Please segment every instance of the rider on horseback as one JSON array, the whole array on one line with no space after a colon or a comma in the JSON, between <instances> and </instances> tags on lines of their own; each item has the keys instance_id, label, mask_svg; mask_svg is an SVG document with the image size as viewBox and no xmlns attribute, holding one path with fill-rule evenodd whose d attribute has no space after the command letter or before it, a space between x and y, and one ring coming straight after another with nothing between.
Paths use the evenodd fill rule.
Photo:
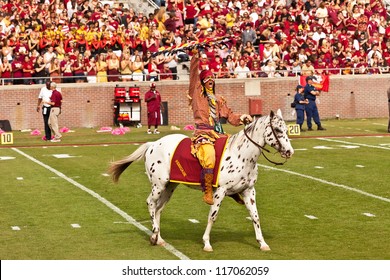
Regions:
<instances>
[{"instance_id":1,"label":"rider on horseback","mask_svg":"<svg viewBox=\"0 0 390 280\"><path fill-rule=\"evenodd\" d=\"M189 95L190 103L194 116L196 126L192 140L192 154L197 157L202 167L201 179L201 183L204 193L203 200L208 204L213 205L213 189L212 185L214 177L214 170L216 158L215 154L214 143L219 137L227 137L222 128L220 118L225 118L232 125L236 126L252 122L252 117L246 114L241 115L233 113L231 109L227 106L225 99L221 96L215 96L215 85L213 73L209 70L202 70L199 74L199 54L197 50L193 50L194 54L190 66L190 76ZM232 196L238 203L244 203L238 194Z\"/></svg>"}]
</instances>

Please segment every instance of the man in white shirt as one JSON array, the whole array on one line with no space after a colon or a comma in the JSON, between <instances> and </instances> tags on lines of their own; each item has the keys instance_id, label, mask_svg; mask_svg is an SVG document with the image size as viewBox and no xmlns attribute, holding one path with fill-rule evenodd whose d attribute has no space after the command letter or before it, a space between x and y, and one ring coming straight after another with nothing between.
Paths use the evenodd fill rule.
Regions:
<instances>
[{"instance_id":1,"label":"man in white shirt","mask_svg":"<svg viewBox=\"0 0 390 280\"><path fill-rule=\"evenodd\" d=\"M45 86L41 88L38 98L38 102L36 110L38 112L40 111L40 107L42 104L42 113L44 122L45 134L44 140L46 141L50 141L51 139L51 130L49 124L49 122L51 107L49 104L46 103L50 102L50 99L52 94L52 90L50 88L51 81L46 81L46 85Z\"/></svg>"},{"instance_id":2,"label":"man in white shirt","mask_svg":"<svg viewBox=\"0 0 390 280\"><path fill-rule=\"evenodd\" d=\"M382 59L382 54L378 48L378 45L376 44L374 44L371 49L370 48L367 55L368 63L371 64L371 61L374 56L375 56L379 59Z\"/></svg>"},{"instance_id":3,"label":"man in white shirt","mask_svg":"<svg viewBox=\"0 0 390 280\"><path fill-rule=\"evenodd\" d=\"M239 62L239 65L234 69L234 73L236 78L249 78L251 75L250 69L247 66L245 60L241 59Z\"/></svg>"}]
</instances>

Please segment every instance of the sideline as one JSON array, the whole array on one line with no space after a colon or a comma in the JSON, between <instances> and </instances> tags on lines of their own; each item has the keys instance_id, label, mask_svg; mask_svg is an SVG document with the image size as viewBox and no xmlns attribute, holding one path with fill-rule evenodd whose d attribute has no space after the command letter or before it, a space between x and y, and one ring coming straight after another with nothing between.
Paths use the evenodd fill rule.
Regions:
<instances>
[{"instance_id":1,"label":"sideline","mask_svg":"<svg viewBox=\"0 0 390 280\"><path fill-rule=\"evenodd\" d=\"M292 171L277 168L261 164L256 164L260 167L271 170L283 172L294 175L309 179L325 184L351 191L370 197L384 201L390 203L390 199L372 194L355 188L340 184L335 183L321 179L312 176L299 173Z\"/></svg>"},{"instance_id":2,"label":"sideline","mask_svg":"<svg viewBox=\"0 0 390 280\"><path fill-rule=\"evenodd\" d=\"M49 166L29 155L23 152L16 148L11 148L11 149L27 158L48 170L52 172L61 178L67 181L76 187L86 192L104 204L109 208L121 216L127 221L134 226L143 232L150 236L152 233L150 230L137 221L132 217L122 210L97 193L89 189L83 185L68 177L61 172ZM176 249L168 243L163 247L171 253L176 256L181 260L189 260L191 259Z\"/></svg>"},{"instance_id":3,"label":"sideline","mask_svg":"<svg viewBox=\"0 0 390 280\"><path fill-rule=\"evenodd\" d=\"M381 149L390 150L390 147L378 146L365 144L363 143L358 143L345 141L332 139L328 138L316 138L319 140L332 142L343 143L341 144L355 145L364 147L373 148Z\"/></svg>"}]
</instances>

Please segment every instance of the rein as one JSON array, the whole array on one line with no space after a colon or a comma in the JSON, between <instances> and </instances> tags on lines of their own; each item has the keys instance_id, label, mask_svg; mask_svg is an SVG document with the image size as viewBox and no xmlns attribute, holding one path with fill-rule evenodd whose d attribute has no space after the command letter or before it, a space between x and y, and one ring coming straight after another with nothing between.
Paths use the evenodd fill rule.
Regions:
<instances>
[{"instance_id":1,"label":"rein","mask_svg":"<svg viewBox=\"0 0 390 280\"><path fill-rule=\"evenodd\" d=\"M250 137L247 132L247 130L248 129L244 128L244 133L248 140L254 144L254 145L260 149L261 153L267 161L273 164L278 165L283 165L287 160L286 158L284 162L275 162L271 160L264 154L263 150L268 151L266 152L271 153L267 148L266 150L265 146L266 145L262 146L257 143L252 139ZM271 118L270 120L270 125L272 132L276 139L278 143L279 147L281 147L281 144L279 139L276 134L272 125Z\"/></svg>"}]
</instances>

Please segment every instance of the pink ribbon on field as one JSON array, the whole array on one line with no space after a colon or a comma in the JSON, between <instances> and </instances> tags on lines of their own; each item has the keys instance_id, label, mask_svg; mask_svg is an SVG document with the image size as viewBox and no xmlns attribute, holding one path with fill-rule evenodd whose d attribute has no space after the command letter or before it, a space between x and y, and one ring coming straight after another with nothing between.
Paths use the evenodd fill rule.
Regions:
<instances>
[{"instance_id":1,"label":"pink ribbon on field","mask_svg":"<svg viewBox=\"0 0 390 280\"><path fill-rule=\"evenodd\" d=\"M35 136L41 135L41 134L40 130L36 129L34 130L30 133L30 135Z\"/></svg>"},{"instance_id":2,"label":"pink ribbon on field","mask_svg":"<svg viewBox=\"0 0 390 280\"><path fill-rule=\"evenodd\" d=\"M122 128L117 128L113 130L112 130L111 134L112 132L112 135L123 135L127 132L130 132L130 128L126 127L120 127Z\"/></svg>"},{"instance_id":3,"label":"pink ribbon on field","mask_svg":"<svg viewBox=\"0 0 390 280\"><path fill-rule=\"evenodd\" d=\"M184 128L184 130L195 130L195 127L192 125L186 125Z\"/></svg>"},{"instance_id":4,"label":"pink ribbon on field","mask_svg":"<svg viewBox=\"0 0 390 280\"><path fill-rule=\"evenodd\" d=\"M111 131L112 135L124 135L125 134L125 130L124 132L121 128L117 128Z\"/></svg>"},{"instance_id":5,"label":"pink ribbon on field","mask_svg":"<svg viewBox=\"0 0 390 280\"><path fill-rule=\"evenodd\" d=\"M66 127L64 127L60 129L61 134L62 133L66 133L69 132L70 129Z\"/></svg>"}]
</instances>

